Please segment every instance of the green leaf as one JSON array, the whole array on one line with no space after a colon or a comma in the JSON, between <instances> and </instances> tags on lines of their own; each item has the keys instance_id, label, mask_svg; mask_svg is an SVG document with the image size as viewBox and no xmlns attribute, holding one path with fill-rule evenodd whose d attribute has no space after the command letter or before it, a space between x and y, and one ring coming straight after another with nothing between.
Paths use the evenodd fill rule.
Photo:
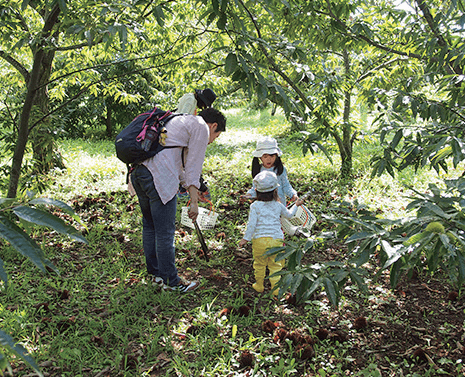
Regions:
<instances>
[{"instance_id":1,"label":"green leaf","mask_svg":"<svg viewBox=\"0 0 465 377\"><path fill-rule=\"evenodd\" d=\"M289 290L293 295L295 292L302 282L302 279L305 277L301 274L297 273L296 275L295 273L293 280L292 278L291 286L289 289Z\"/></svg>"},{"instance_id":2,"label":"green leaf","mask_svg":"<svg viewBox=\"0 0 465 377\"><path fill-rule=\"evenodd\" d=\"M162 27L164 26L164 21L165 17L162 6L159 6L159 5L154 8L154 15L156 19L159 26Z\"/></svg>"},{"instance_id":3,"label":"green leaf","mask_svg":"<svg viewBox=\"0 0 465 377\"><path fill-rule=\"evenodd\" d=\"M229 53L226 58L225 61L225 72L228 76L232 75L237 68L238 64L237 63L237 59L235 54L231 53Z\"/></svg>"},{"instance_id":4,"label":"green leaf","mask_svg":"<svg viewBox=\"0 0 465 377\"><path fill-rule=\"evenodd\" d=\"M263 102L267 98L268 92L266 85L258 84L257 89L257 97L259 102Z\"/></svg>"},{"instance_id":5,"label":"green leaf","mask_svg":"<svg viewBox=\"0 0 465 377\"><path fill-rule=\"evenodd\" d=\"M0 330L0 345L10 350L15 354L24 360L29 366L33 368L36 373L40 376L43 377L43 375L40 371L39 367L34 360L21 345L16 343L12 337L4 332L5 331Z\"/></svg>"},{"instance_id":6,"label":"green leaf","mask_svg":"<svg viewBox=\"0 0 465 377\"><path fill-rule=\"evenodd\" d=\"M289 246L279 246L281 247L276 247L268 248L265 253L264 256L270 256L275 255L284 250L287 250L285 249Z\"/></svg>"},{"instance_id":7,"label":"green leaf","mask_svg":"<svg viewBox=\"0 0 465 377\"><path fill-rule=\"evenodd\" d=\"M29 4L29 0L23 0L21 4L21 11L24 12Z\"/></svg>"},{"instance_id":8,"label":"green leaf","mask_svg":"<svg viewBox=\"0 0 465 377\"><path fill-rule=\"evenodd\" d=\"M435 243L433 247L430 251L426 253L427 258L427 262L426 260L428 266L429 272L433 273L435 272L440 261L441 252L442 245L438 238L435 238Z\"/></svg>"},{"instance_id":9,"label":"green leaf","mask_svg":"<svg viewBox=\"0 0 465 377\"><path fill-rule=\"evenodd\" d=\"M3 260L0 259L0 278L5 284L5 286L8 286L8 276L5 269L4 270L4 265ZM0 369L1 371L1 367Z\"/></svg>"},{"instance_id":10,"label":"green leaf","mask_svg":"<svg viewBox=\"0 0 465 377\"><path fill-rule=\"evenodd\" d=\"M216 14L218 14L219 10L219 1L217 0L211 0L211 2L213 9Z\"/></svg>"},{"instance_id":11,"label":"green leaf","mask_svg":"<svg viewBox=\"0 0 465 377\"><path fill-rule=\"evenodd\" d=\"M24 206L19 206L14 208L13 212L20 218L24 220L38 225L50 227L59 233L64 234L77 241L82 242L87 244L87 240L73 227L67 224L61 219L47 212L37 209Z\"/></svg>"},{"instance_id":12,"label":"green leaf","mask_svg":"<svg viewBox=\"0 0 465 377\"><path fill-rule=\"evenodd\" d=\"M353 264L357 267L361 266L369 261L370 255L371 255L371 251L367 248L365 248L362 252L358 252L360 253L354 258L349 261L349 263Z\"/></svg>"},{"instance_id":13,"label":"green leaf","mask_svg":"<svg viewBox=\"0 0 465 377\"><path fill-rule=\"evenodd\" d=\"M30 201L29 203L35 205L41 205L39 204L47 205L51 205L61 209L63 211L69 215L76 221L82 225L85 226L81 219L75 212L73 208L67 204L59 200L54 199L50 198L38 198Z\"/></svg>"},{"instance_id":14,"label":"green leaf","mask_svg":"<svg viewBox=\"0 0 465 377\"><path fill-rule=\"evenodd\" d=\"M349 274L349 271L348 271L344 269L340 269L336 271L336 272L332 278L335 282L339 283L345 279Z\"/></svg>"},{"instance_id":15,"label":"green leaf","mask_svg":"<svg viewBox=\"0 0 465 377\"><path fill-rule=\"evenodd\" d=\"M458 278L459 288L464 284L465 280L465 259L461 252L459 250L457 253L457 262L458 274Z\"/></svg>"},{"instance_id":16,"label":"green leaf","mask_svg":"<svg viewBox=\"0 0 465 377\"><path fill-rule=\"evenodd\" d=\"M218 19L217 24L218 29L223 30L225 29L227 22L227 17L225 13L221 13Z\"/></svg>"},{"instance_id":17,"label":"green leaf","mask_svg":"<svg viewBox=\"0 0 465 377\"><path fill-rule=\"evenodd\" d=\"M390 275L390 282L391 288L395 288L397 285L399 281L401 276L402 268L404 265L403 259L399 259L391 266Z\"/></svg>"},{"instance_id":18,"label":"green leaf","mask_svg":"<svg viewBox=\"0 0 465 377\"><path fill-rule=\"evenodd\" d=\"M128 40L128 33L127 29L125 25L120 25L119 30L118 28L120 42L123 49L124 50Z\"/></svg>"},{"instance_id":19,"label":"green leaf","mask_svg":"<svg viewBox=\"0 0 465 377\"><path fill-rule=\"evenodd\" d=\"M442 243L446 249L449 248L450 243L449 238L446 234L439 234L439 238Z\"/></svg>"},{"instance_id":20,"label":"green leaf","mask_svg":"<svg viewBox=\"0 0 465 377\"><path fill-rule=\"evenodd\" d=\"M310 297L322 284L323 277L318 277L312 284L310 288L306 291L302 298L303 302L304 301Z\"/></svg>"},{"instance_id":21,"label":"green leaf","mask_svg":"<svg viewBox=\"0 0 465 377\"><path fill-rule=\"evenodd\" d=\"M344 263L340 261L327 261L329 262L325 262L324 265L326 267L337 267L341 268L344 267Z\"/></svg>"},{"instance_id":22,"label":"green leaf","mask_svg":"<svg viewBox=\"0 0 465 377\"><path fill-rule=\"evenodd\" d=\"M368 288L365 281L364 277L359 274L358 271L359 270L351 270L349 274L349 275L353 282L355 282L359 288L363 293L367 293L368 292Z\"/></svg>"},{"instance_id":23,"label":"green leaf","mask_svg":"<svg viewBox=\"0 0 465 377\"><path fill-rule=\"evenodd\" d=\"M8 206L9 205L13 203L14 201L14 199L10 198L0 198L0 207Z\"/></svg>"},{"instance_id":24,"label":"green leaf","mask_svg":"<svg viewBox=\"0 0 465 377\"><path fill-rule=\"evenodd\" d=\"M288 290L293 278L293 276L292 274L288 274L286 275L285 275L281 278L280 283L281 288L280 289L280 294L281 294L287 291ZM281 292L282 290L282 293Z\"/></svg>"},{"instance_id":25,"label":"green leaf","mask_svg":"<svg viewBox=\"0 0 465 377\"><path fill-rule=\"evenodd\" d=\"M397 146L403 135L403 130L398 130L395 135L392 141L391 140L391 145L392 149L395 149Z\"/></svg>"},{"instance_id":26,"label":"green leaf","mask_svg":"<svg viewBox=\"0 0 465 377\"><path fill-rule=\"evenodd\" d=\"M0 236L6 240L19 252L24 256L30 258L33 263L40 269L45 273L45 265L44 260L45 258L42 251L36 243L24 232L16 225L9 220L3 217L0 217Z\"/></svg>"},{"instance_id":27,"label":"green leaf","mask_svg":"<svg viewBox=\"0 0 465 377\"><path fill-rule=\"evenodd\" d=\"M6 357L2 354L0 354L0 372L6 370L7 368L11 375L13 374L11 367Z\"/></svg>"},{"instance_id":28,"label":"green leaf","mask_svg":"<svg viewBox=\"0 0 465 377\"><path fill-rule=\"evenodd\" d=\"M451 216L445 213L441 208L434 204L429 202L425 203L426 208L442 218L449 219Z\"/></svg>"},{"instance_id":29,"label":"green leaf","mask_svg":"<svg viewBox=\"0 0 465 377\"><path fill-rule=\"evenodd\" d=\"M383 240L381 243L382 247L385 252L387 256L387 259L382 268L380 272L388 268L404 255L404 254L407 249L401 245L396 245L396 247L391 247L389 243Z\"/></svg>"},{"instance_id":30,"label":"green leaf","mask_svg":"<svg viewBox=\"0 0 465 377\"><path fill-rule=\"evenodd\" d=\"M68 10L66 2L68 0L58 0L59 7L61 12L64 14L65 14L69 11Z\"/></svg>"},{"instance_id":31,"label":"green leaf","mask_svg":"<svg viewBox=\"0 0 465 377\"><path fill-rule=\"evenodd\" d=\"M356 233L354 234L345 241L345 243L349 243L355 241L356 241L370 237L376 236L376 233L364 231L362 232Z\"/></svg>"},{"instance_id":32,"label":"green leaf","mask_svg":"<svg viewBox=\"0 0 465 377\"><path fill-rule=\"evenodd\" d=\"M86 29L85 28L83 25L77 24L78 25L73 25L69 27L66 31L67 34L78 34L82 31Z\"/></svg>"},{"instance_id":33,"label":"green leaf","mask_svg":"<svg viewBox=\"0 0 465 377\"><path fill-rule=\"evenodd\" d=\"M330 279L330 278L327 277L323 278L323 284L327 295L329 299L329 300L334 307L338 307L338 296L335 283Z\"/></svg>"}]
</instances>

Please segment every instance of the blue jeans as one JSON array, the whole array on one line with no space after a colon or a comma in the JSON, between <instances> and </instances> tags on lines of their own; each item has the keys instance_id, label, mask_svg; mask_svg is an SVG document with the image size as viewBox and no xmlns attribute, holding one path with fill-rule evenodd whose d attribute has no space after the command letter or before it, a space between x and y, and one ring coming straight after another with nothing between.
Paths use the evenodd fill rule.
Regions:
<instances>
[{"instance_id":1,"label":"blue jeans","mask_svg":"<svg viewBox=\"0 0 465 377\"><path fill-rule=\"evenodd\" d=\"M143 245L146 262L147 271L150 275L161 277L166 285L175 286L179 283L179 278L175 264L175 257L174 236L175 232L176 200L176 196L165 204L163 204L154 185L153 178L149 170L144 165L137 165L131 174L132 183L138 197L140 206L143 216Z\"/></svg>"}]
</instances>

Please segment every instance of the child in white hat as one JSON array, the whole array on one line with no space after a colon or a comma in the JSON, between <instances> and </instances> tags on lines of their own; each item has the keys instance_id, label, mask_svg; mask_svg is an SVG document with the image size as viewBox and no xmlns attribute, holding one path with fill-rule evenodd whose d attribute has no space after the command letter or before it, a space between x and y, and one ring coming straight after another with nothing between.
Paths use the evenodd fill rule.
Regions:
<instances>
[{"instance_id":1,"label":"child in white hat","mask_svg":"<svg viewBox=\"0 0 465 377\"><path fill-rule=\"evenodd\" d=\"M289 218L295 215L298 206L302 205L303 201L298 198L295 205L290 211L283 204L278 201L278 178L275 173L267 170L259 173L255 177L253 181L256 190L257 200L251 204L246 232L239 244L240 248L252 240L253 263L254 273L256 282L253 285L254 290L258 292L264 292L264 280L266 273L266 268L268 267L270 275L281 270L284 266L284 260L275 261L275 256L264 256L267 249L274 247L279 247L283 245L284 235L281 226L280 217L283 216ZM276 286L280 279L278 275L270 279L272 291L273 295L277 295L279 291Z\"/></svg>"},{"instance_id":2,"label":"child in white hat","mask_svg":"<svg viewBox=\"0 0 465 377\"><path fill-rule=\"evenodd\" d=\"M282 204L286 205L286 197L290 198L291 202L298 199L297 193L290 184L287 174L286 168L284 167L280 157L283 153L278 146L276 139L266 136L257 142L256 150L253 152L252 171L252 177L254 178L259 173L263 171L269 171L274 172L277 176L279 186L278 189L278 196ZM248 199L257 197L256 188L253 184L252 188L242 197Z\"/></svg>"}]
</instances>

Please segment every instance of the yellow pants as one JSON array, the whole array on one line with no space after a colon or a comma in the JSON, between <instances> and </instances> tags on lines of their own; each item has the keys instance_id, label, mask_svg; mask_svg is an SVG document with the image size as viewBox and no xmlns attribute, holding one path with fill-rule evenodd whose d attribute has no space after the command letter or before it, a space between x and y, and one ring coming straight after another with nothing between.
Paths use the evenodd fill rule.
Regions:
<instances>
[{"instance_id":1,"label":"yellow pants","mask_svg":"<svg viewBox=\"0 0 465 377\"><path fill-rule=\"evenodd\" d=\"M252 239L252 248L254 261L253 264L254 272L256 283L253 284L253 288L258 292L264 292L264 280L266 273L266 268L268 267L270 275L281 270L284 266L285 261L283 260L276 262L275 259L276 255L270 256L264 256L267 249L274 247L279 247L283 245L283 240L279 239L274 239L270 237L264 237L260 238ZM276 284L280 281L280 276L270 278L271 288L274 295L278 295L278 289L275 289Z\"/></svg>"}]
</instances>

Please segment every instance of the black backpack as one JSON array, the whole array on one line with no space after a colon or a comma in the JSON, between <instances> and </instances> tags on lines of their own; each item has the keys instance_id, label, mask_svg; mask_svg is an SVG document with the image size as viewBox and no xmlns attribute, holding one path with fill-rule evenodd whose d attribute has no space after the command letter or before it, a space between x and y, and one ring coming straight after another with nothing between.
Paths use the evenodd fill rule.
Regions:
<instances>
[{"instance_id":1,"label":"black backpack","mask_svg":"<svg viewBox=\"0 0 465 377\"><path fill-rule=\"evenodd\" d=\"M126 127L117 135L115 142L116 153L118 158L123 162L127 164L136 164L156 155L161 150L165 148L171 148L163 146L158 142L161 134L167 130L164 128L167 122L175 116L181 114L173 114L172 112L163 110L156 107L150 111L139 115Z\"/></svg>"}]
</instances>

